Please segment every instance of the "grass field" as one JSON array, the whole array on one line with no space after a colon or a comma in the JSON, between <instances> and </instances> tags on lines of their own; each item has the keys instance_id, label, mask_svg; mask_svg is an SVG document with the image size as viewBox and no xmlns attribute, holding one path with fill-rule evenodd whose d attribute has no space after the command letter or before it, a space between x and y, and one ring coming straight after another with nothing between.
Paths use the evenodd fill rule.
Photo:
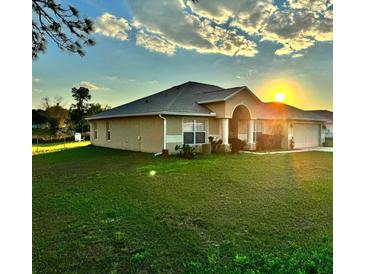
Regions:
<instances>
[{"instance_id":1,"label":"grass field","mask_svg":"<svg viewBox=\"0 0 365 274\"><path fill-rule=\"evenodd\" d=\"M90 141L84 141L80 142L67 142L63 143L63 142L58 143L54 143L38 144L40 145L33 144L32 147L32 155L42 154L47 153L55 152L67 149L82 147L90 145Z\"/></svg>"},{"instance_id":2,"label":"grass field","mask_svg":"<svg viewBox=\"0 0 365 274\"><path fill-rule=\"evenodd\" d=\"M89 146L33 156L33 273L332 273L332 153L314 152L268 155L255 155L249 154L200 156L194 160L185 160L174 157L160 158L148 154L129 152Z\"/></svg>"}]
</instances>

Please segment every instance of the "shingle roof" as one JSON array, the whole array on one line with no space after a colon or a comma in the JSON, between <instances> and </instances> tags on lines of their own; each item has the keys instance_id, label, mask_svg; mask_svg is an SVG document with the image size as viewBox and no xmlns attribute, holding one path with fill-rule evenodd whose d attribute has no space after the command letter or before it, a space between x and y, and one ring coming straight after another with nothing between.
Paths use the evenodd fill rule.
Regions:
<instances>
[{"instance_id":1,"label":"shingle roof","mask_svg":"<svg viewBox=\"0 0 365 274\"><path fill-rule=\"evenodd\" d=\"M307 111L288 105L281 103L276 103L272 102L268 103L263 102L245 86L226 89L212 85L194 82L188 82L137 100L111 109L97 114L86 119L91 120L118 117L142 116L163 114L172 115L216 116L212 111L204 105L214 102L226 101L240 92L248 92L251 103L249 108L253 118L260 119L282 119L305 120L325 121L329 120L328 114L323 111Z\"/></svg>"},{"instance_id":2,"label":"shingle roof","mask_svg":"<svg viewBox=\"0 0 365 274\"><path fill-rule=\"evenodd\" d=\"M328 122L333 122L333 113L332 111L324 110L307 110L306 112L313 114L318 115L324 119Z\"/></svg>"},{"instance_id":3,"label":"shingle roof","mask_svg":"<svg viewBox=\"0 0 365 274\"><path fill-rule=\"evenodd\" d=\"M181 85L176 86L160 92L140 99L97 114L88 118L89 120L116 117L137 116L163 114L186 115L190 114L193 115L212 116L216 115L206 107L196 102L207 99L212 100L222 100L238 91L240 87L229 89L224 89L218 86L194 82L187 82Z\"/></svg>"}]
</instances>

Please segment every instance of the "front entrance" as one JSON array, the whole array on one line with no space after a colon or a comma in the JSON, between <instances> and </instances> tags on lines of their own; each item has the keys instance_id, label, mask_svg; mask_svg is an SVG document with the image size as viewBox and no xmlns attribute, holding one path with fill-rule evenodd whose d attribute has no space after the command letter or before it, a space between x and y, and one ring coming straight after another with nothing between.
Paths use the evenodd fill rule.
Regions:
<instances>
[{"instance_id":1,"label":"front entrance","mask_svg":"<svg viewBox=\"0 0 365 274\"><path fill-rule=\"evenodd\" d=\"M248 140L248 130L249 132L248 122L250 119L250 114L248 110L245 106L238 106L234 111L231 119L229 119L229 138L232 139L236 138L247 142Z\"/></svg>"}]
</instances>

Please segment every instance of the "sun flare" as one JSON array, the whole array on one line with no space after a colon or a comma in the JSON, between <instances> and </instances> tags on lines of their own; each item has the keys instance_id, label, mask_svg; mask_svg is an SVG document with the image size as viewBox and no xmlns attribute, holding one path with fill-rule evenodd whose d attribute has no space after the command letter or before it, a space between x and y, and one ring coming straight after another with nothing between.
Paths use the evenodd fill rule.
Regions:
<instances>
[{"instance_id":1,"label":"sun flare","mask_svg":"<svg viewBox=\"0 0 365 274\"><path fill-rule=\"evenodd\" d=\"M278 92L277 94L276 92L275 99L277 102L282 102L284 101L286 97L284 93L282 92Z\"/></svg>"}]
</instances>

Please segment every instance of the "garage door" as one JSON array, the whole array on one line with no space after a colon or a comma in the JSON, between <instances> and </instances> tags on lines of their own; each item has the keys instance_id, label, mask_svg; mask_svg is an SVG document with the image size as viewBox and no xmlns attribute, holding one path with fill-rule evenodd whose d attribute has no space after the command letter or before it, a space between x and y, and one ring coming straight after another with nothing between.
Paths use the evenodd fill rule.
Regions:
<instances>
[{"instance_id":1,"label":"garage door","mask_svg":"<svg viewBox=\"0 0 365 274\"><path fill-rule=\"evenodd\" d=\"M294 135L295 148L297 148L316 147L320 145L320 125L318 124L295 123L293 126L293 137Z\"/></svg>"}]
</instances>

